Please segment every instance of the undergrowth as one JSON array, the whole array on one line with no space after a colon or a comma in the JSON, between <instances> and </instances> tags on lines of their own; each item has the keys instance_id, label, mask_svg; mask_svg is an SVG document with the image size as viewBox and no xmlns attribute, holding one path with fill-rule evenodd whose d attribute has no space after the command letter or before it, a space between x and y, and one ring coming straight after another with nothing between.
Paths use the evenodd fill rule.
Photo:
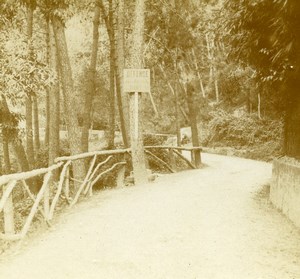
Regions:
<instances>
[{"instance_id":1,"label":"undergrowth","mask_svg":"<svg viewBox=\"0 0 300 279\"><path fill-rule=\"evenodd\" d=\"M209 132L207 137L205 140L204 145L211 148L226 147L231 148L230 153L235 153L233 155L254 159L269 161L274 158L282 155L283 129L283 121L265 118L260 119L255 115L245 115L237 117L223 110L219 110L211 112L211 119L208 124L208 128Z\"/></svg>"}]
</instances>

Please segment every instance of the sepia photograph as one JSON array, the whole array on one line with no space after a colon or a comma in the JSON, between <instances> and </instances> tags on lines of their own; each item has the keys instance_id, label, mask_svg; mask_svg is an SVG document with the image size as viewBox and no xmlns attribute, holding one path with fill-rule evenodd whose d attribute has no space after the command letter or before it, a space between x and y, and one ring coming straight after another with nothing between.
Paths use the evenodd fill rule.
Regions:
<instances>
[{"instance_id":1,"label":"sepia photograph","mask_svg":"<svg viewBox=\"0 0 300 279\"><path fill-rule=\"evenodd\" d=\"M300 279L300 0L0 0L0 279Z\"/></svg>"}]
</instances>

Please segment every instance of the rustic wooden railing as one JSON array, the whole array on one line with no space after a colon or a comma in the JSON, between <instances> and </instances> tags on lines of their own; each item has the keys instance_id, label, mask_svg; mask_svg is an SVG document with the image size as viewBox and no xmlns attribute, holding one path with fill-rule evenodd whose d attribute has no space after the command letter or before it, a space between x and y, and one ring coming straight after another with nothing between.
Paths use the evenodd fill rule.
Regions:
<instances>
[{"instance_id":1,"label":"rustic wooden railing","mask_svg":"<svg viewBox=\"0 0 300 279\"><path fill-rule=\"evenodd\" d=\"M198 169L201 165L201 154L202 148L200 147L187 147L165 146L146 146L145 149L146 154L147 154L162 165L171 172L173 172L173 173L177 171L176 166L176 158L175 160L176 155L181 159L186 162L189 167L193 169ZM160 158L153 153L152 150L167 150L168 152L168 162L165 161Z\"/></svg>"},{"instance_id":2,"label":"rustic wooden railing","mask_svg":"<svg viewBox=\"0 0 300 279\"><path fill-rule=\"evenodd\" d=\"M116 177L117 186L122 186L124 181L125 169L125 155L130 151L126 149L118 150L96 151L72 156L60 157L55 160L55 164L49 167L25 172L0 176L0 188L2 188L2 196L0 200L0 213L3 212L3 221L4 233L0 233L0 238L7 240L15 240L22 239L26 235L35 216L39 212L44 219L49 225L54 213L59 200L63 195L63 199L72 207L78 200L81 195L91 195L94 185L106 174L114 170L117 170L117 179ZM14 212L13 191L17 185L21 186L33 203L29 213L22 228L16 232L14 218ZM69 175L73 161L90 159L89 166L85 178L81 181L76 181ZM28 179L36 178L42 176L42 183L39 191L35 196L30 190L30 185L28 185ZM114 155L121 155L120 161L103 170L103 167L110 164ZM59 178L55 183L53 179L56 170L60 170ZM105 155L108 157L102 161L97 163L97 157ZM74 184L80 184L75 189Z\"/></svg>"},{"instance_id":3,"label":"rustic wooden railing","mask_svg":"<svg viewBox=\"0 0 300 279\"><path fill-rule=\"evenodd\" d=\"M3 212L3 227L4 233L0 233L0 238L7 240L18 240L24 238L28 231L36 214L39 213L49 226L59 202L60 201L66 202L70 208L75 205L81 196L92 195L93 187L101 178L112 171L116 171L116 182L117 188L124 185L126 165L126 156L131 154L130 149L121 149L119 150L109 150L84 153L72 156L59 157L55 160L55 164L49 167L25 172L0 176L0 190L2 187L2 195L0 201L0 213ZM147 146L144 152L159 164L167 169L171 172L176 172L176 155L188 164L190 168L197 169L201 164L200 147L148 146ZM16 230L14 218L14 204L13 191L17 186L21 187L25 193L27 198L32 199L32 205L21 229ZM71 175L72 163L77 160L84 160L89 163L85 177L82 181L76 181ZM30 179L39 178L42 182L38 194L33 194L30 190ZM158 150L168 150L168 161L165 161L153 153ZM114 163L112 161L114 155L118 155L118 161ZM102 161L96 160L100 157L106 157ZM59 178L55 178L59 170Z\"/></svg>"}]
</instances>

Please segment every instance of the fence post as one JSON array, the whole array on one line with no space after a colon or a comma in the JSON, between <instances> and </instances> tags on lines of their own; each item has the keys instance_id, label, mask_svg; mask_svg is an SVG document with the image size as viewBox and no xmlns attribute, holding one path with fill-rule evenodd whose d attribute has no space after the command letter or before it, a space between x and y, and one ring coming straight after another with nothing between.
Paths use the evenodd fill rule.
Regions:
<instances>
[{"instance_id":1,"label":"fence post","mask_svg":"<svg viewBox=\"0 0 300 279\"><path fill-rule=\"evenodd\" d=\"M10 235L15 233L14 222L14 208L13 204L12 191L11 193L6 201L3 209L4 217L4 233ZM8 187L8 185L3 188L3 194L5 191Z\"/></svg>"},{"instance_id":2,"label":"fence post","mask_svg":"<svg viewBox=\"0 0 300 279\"><path fill-rule=\"evenodd\" d=\"M170 147L168 151L169 155L169 162L171 167L175 172L177 168L176 167L176 161L172 147L171 149Z\"/></svg>"},{"instance_id":3,"label":"fence post","mask_svg":"<svg viewBox=\"0 0 300 279\"><path fill-rule=\"evenodd\" d=\"M201 149L197 148L198 149L193 149L192 152L192 160L194 164L197 167L195 168L200 168L201 164Z\"/></svg>"},{"instance_id":4,"label":"fence post","mask_svg":"<svg viewBox=\"0 0 300 279\"><path fill-rule=\"evenodd\" d=\"M121 157L121 161L125 162L125 164L120 166L117 172L116 183L118 188L124 186L125 175L126 167L126 161L125 154L123 154L119 157Z\"/></svg>"},{"instance_id":5,"label":"fence post","mask_svg":"<svg viewBox=\"0 0 300 279\"><path fill-rule=\"evenodd\" d=\"M126 167L127 166L124 165L120 166L118 171L117 174L116 183L118 188L121 187L125 186L124 185L125 173Z\"/></svg>"},{"instance_id":6,"label":"fence post","mask_svg":"<svg viewBox=\"0 0 300 279\"><path fill-rule=\"evenodd\" d=\"M44 206L44 213L47 220L49 219L50 203L50 189L49 184L51 183L47 183L44 194L43 198ZM46 176L49 176L49 173L46 173L44 177L44 181ZM49 182L52 180L53 181L51 178Z\"/></svg>"},{"instance_id":7,"label":"fence post","mask_svg":"<svg viewBox=\"0 0 300 279\"><path fill-rule=\"evenodd\" d=\"M67 201L69 201L70 197L69 194L70 196L69 189L69 185L70 169L70 164L67 168L65 178L65 186L64 190Z\"/></svg>"}]
</instances>

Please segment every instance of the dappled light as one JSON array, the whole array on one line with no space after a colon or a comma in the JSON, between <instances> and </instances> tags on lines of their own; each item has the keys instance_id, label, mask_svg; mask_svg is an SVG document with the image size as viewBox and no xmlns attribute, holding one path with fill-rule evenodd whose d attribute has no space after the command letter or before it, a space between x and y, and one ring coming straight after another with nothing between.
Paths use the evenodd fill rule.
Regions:
<instances>
[{"instance_id":1,"label":"dappled light","mask_svg":"<svg viewBox=\"0 0 300 279\"><path fill-rule=\"evenodd\" d=\"M5 0L1 0L0 8L0 257L22 251L21 255L0 265L1 278L109 278L264 278L300 279L299 253L294 250L299 245L300 207L300 93L300 0ZM32 243L40 237L45 243L33 248ZM26 268L28 257L34 259ZM66 224L60 224L60 218L65 218Z\"/></svg>"}]
</instances>

